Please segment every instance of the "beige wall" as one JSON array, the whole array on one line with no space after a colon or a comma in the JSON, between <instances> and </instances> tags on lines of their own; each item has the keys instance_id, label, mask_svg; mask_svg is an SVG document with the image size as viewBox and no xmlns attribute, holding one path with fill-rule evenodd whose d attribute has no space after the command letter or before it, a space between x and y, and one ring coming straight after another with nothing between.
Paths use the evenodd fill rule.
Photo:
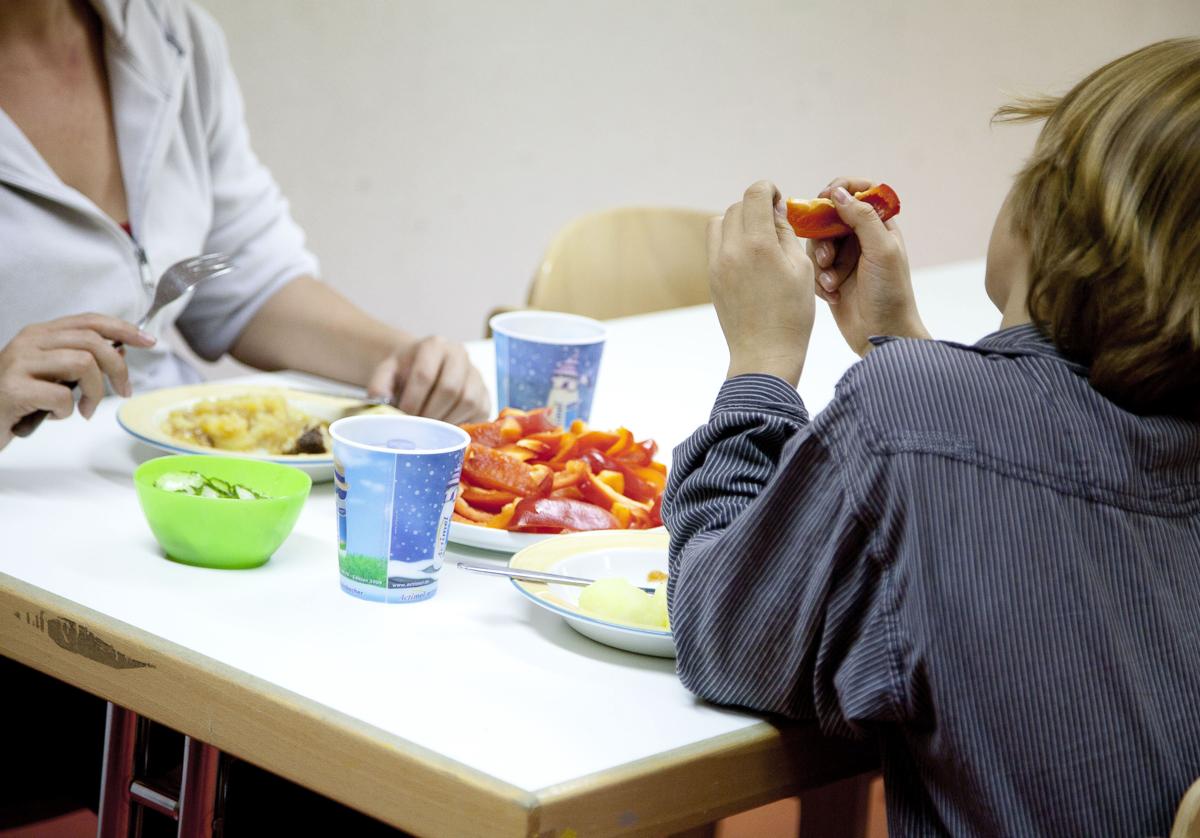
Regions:
<instances>
[{"instance_id":1,"label":"beige wall","mask_svg":"<svg viewBox=\"0 0 1200 838\"><path fill-rule=\"evenodd\" d=\"M1033 128L989 127L989 116L1009 91L1059 91L1106 60L1159 38L1200 32L1200 1L1182 0L1137 3L1033 0L870 2L506 0L502 2L346 0L202 0L224 27L245 94L254 144L288 194L330 281L394 325L466 339L478 336L488 308L519 302L549 237L570 217L597 208L627 204L672 204L722 210L755 178L771 178L787 194L809 196L838 173L859 173L891 182L904 200L901 220L915 266L982 256L996 209L1033 136Z\"/></svg>"}]
</instances>

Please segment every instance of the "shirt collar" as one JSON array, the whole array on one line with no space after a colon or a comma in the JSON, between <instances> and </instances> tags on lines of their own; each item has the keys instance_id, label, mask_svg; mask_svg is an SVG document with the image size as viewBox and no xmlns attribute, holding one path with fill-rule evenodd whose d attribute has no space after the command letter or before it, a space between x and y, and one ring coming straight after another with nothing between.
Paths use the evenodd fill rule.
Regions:
<instances>
[{"instance_id":1,"label":"shirt collar","mask_svg":"<svg viewBox=\"0 0 1200 838\"><path fill-rule=\"evenodd\" d=\"M1002 329L987 335L973 345L968 345L947 341L942 342L984 354L992 354L1012 357L1023 356L1032 356L1044 358L1063 364L1076 373L1087 376L1087 367L1064 356L1051 340L1034 324L1030 322ZM870 337L871 343L877 346L899 339L891 336Z\"/></svg>"},{"instance_id":2,"label":"shirt collar","mask_svg":"<svg viewBox=\"0 0 1200 838\"><path fill-rule=\"evenodd\" d=\"M1042 354L1060 355L1051 340L1042 333L1034 323L1028 322L1022 324L1001 329L985 336L976 343L977 347L1005 354Z\"/></svg>"}]
</instances>

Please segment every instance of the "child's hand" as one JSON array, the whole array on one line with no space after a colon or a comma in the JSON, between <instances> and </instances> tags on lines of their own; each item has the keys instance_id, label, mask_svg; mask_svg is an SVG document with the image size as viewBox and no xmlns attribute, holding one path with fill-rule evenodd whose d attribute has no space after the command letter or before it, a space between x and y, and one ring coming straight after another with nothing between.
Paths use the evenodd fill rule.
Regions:
<instances>
[{"instance_id":1,"label":"child's hand","mask_svg":"<svg viewBox=\"0 0 1200 838\"><path fill-rule=\"evenodd\" d=\"M817 294L828 302L838 327L852 349L863 356L873 347L867 338L877 335L929 338L916 306L903 239L894 218L884 223L868 204L854 199L851 193L865 190L874 185L868 180L857 178L837 178L818 196L832 199L839 215L855 232L841 239L809 242L809 251L817 271Z\"/></svg>"},{"instance_id":2,"label":"child's hand","mask_svg":"<svg viewBox=\"0 0 1200 838\"><path fill-rule=\"evenodd\" d=\"M783 378L795 386L799 381L811 332L815 308L812 264L786 221L778 190L768 181L759 181L746 190L743 201L730 207L723 217L709 221L708 244L711 294L730 351L729 377L749 373L767 373Z\"/></svg>"}]
</instances>

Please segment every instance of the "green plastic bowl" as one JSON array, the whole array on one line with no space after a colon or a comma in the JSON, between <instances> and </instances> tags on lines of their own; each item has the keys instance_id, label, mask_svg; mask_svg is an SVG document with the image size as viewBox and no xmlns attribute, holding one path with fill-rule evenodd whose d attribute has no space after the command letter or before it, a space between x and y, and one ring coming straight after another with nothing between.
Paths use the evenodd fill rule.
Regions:
<instances>
[{"instance_id":1,"label":"green plastic bowl","mask_svg":"<svg viewBox=\"0 0 1200 838\"><path fill-rule=\"evenodd\" d=\"M285 540L293 528L311 488L311 478L301 470L290 466L256 460L204 455L179 455L152 459L139 466L134 473L135 488L150 529L169 558L189 564L222 569L250 568L264 564ZM242 485L268 497L262 499L240 500L200 497L158 489L154 484L162 474L177 471L192 471Z\"/></svg>"}]
</instances>

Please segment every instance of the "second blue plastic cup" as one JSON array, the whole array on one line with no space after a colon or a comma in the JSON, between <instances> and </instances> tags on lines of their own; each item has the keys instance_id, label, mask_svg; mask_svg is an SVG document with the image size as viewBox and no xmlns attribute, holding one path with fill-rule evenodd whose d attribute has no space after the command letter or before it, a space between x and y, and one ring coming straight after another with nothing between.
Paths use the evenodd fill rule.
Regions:
<instances>
[{"instance_id":1,"label":"second blue plastic cup","mask_svg":"<svg viewBox=\"0 0 1200 838\"><path fill-rule=\"evenodd\" d=\"M498 406L528 410L548 407L553 423L566 427L576 418L588 422L606 335L605 325L593 319L566 313L538 311L518 311L493 316L490 321L495 345Z\"/></svg>"}]
</instances>

